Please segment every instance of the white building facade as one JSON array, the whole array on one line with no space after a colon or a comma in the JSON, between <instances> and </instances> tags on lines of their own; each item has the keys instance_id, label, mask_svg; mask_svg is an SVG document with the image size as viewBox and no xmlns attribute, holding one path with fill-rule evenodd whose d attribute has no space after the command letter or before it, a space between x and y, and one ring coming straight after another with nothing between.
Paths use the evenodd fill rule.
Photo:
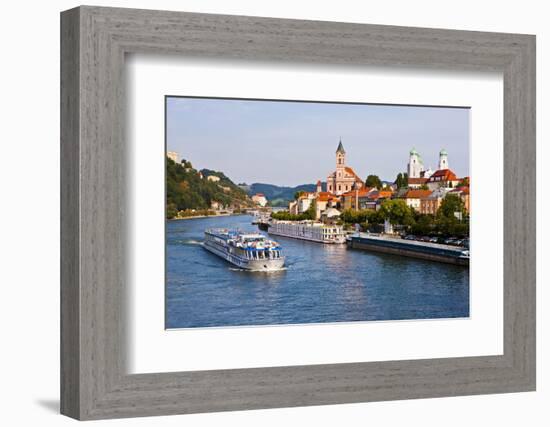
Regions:
<instances>
[{"instance_id":1,"label":"white building facade","mask_svg":"<svg viewBox=\"0 0 550 427\"><path fill-rule=\"evenodd\" d=\"M407 167L407 173L409 178L420 178L422 173L424 169L423 161L419 153L413 148L409 154L409 161Z\"/></svg>"},{"instance_id":2,"label":"white building facade","mask_svg":"<svg viewBox=\"0 0 550 427\"><path fill-rule=\"evenodd\" d=\"M439 154L439 168L437 169L442 170L449 169L448 156L448 154L446 150L444 149L442 149Z\"/></svg>"}]
</instances>

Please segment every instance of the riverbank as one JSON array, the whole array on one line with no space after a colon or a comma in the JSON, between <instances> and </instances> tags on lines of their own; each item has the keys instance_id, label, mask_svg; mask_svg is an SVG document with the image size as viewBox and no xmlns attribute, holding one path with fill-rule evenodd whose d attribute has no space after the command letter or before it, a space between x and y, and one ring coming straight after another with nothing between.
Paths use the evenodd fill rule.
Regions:
<instances>
[{"instance_id":1,"label":"riverbank","mask_svg":"<svg viewBox=\"0 0 550 427\"><path fill-rule=\"evenodd\" d=\"M245 213L219 213L221 214L207 215L199 215L182 217L178 218L173 218L167 220L169 221L175 221L192 219L205 218L225 217L230 216L249 215Z\"/></svg>"}]
</instances>

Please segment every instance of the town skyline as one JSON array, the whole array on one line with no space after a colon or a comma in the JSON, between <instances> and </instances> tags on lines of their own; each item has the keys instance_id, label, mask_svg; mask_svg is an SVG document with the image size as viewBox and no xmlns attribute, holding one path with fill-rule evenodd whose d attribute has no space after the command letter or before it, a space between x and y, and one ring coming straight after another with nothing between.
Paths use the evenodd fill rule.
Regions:
<instances>
[{"instance_id":1,"label":"town skyline","mask_svg":"<svg viewBox=\"0 0 550 427\"><path fill-rule=\"evenodd\" d=\"M166 133L167 151L175 151L184 159L191 161L195 168L218 170L237 183L262 183L292 187L303 184L312 184L318 180L325 181L327 171L334 167L334 158L332 154L341 139L348 154L348 162L362 179L372 174L392 183L398 173L406 173L410 150L415 148L421 155L427 168L437 169L440 149L445 149L449 155L449 167L459 176L469 176L469 108L328 103L168 97L166 101Z\"/></svg>"}]
</instances>

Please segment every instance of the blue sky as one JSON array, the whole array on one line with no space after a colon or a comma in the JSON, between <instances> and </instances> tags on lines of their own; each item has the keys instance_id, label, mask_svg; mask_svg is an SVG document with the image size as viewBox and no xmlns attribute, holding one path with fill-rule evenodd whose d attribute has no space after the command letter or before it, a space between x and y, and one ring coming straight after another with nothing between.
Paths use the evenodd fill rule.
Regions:
<instances>
[{"instance_id":1,"label":"blue sky","mask_svg":"<svg viewBox=\"0 0 550 427\"><path fill-rule=\"evenodd\" d=\"M458 108L295 102L181 98L169 97L167 101L167 150L179 152L180 157L191 161L196 169L206 168L222 171L235 182L257 182L292 186L326 180L326 176L335 169L335 152L340 136L347 154L346 161L363 179L370 174L378 175L384 180L394 180L398 172L405 172L410 149L414 146L423 158L425 166L437 169L439 151L444 148L448 151L450 168L460 177L469 175L469 109Z\"/></svg>"}]
</instances>

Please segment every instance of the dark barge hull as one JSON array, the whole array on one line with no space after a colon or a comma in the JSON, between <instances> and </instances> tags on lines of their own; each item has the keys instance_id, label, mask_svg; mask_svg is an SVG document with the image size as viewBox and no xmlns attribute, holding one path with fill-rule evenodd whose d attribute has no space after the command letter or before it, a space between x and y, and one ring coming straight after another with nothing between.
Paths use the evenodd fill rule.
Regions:
<instances>
[{"instance_id":1,"label":"dark barge hull","mask_svg":"<svg viewBox=\"0 0 550 427\"><path fill-rule=\"evenodd\" d=\"M469 257L465 257L461 256L462 251L461 249L449 247L444 245L428 244L423 244L419 242L410 242L397 239L364 237L352 236L347 243L349 248L358 249L410 257L427 260L465 266L469 266Z\"/></svg>"},{"instance_id":2,"label":"dark barge hull","mask_svg":"<svg viewBox=\"0 0 550 427\"><path fill-rule=\"evenodd\" d=\"M268 223L261 222L260 221L257 225L260 230L264 231L268 231L269 226Z\"/></svg>"}]
</instances>

